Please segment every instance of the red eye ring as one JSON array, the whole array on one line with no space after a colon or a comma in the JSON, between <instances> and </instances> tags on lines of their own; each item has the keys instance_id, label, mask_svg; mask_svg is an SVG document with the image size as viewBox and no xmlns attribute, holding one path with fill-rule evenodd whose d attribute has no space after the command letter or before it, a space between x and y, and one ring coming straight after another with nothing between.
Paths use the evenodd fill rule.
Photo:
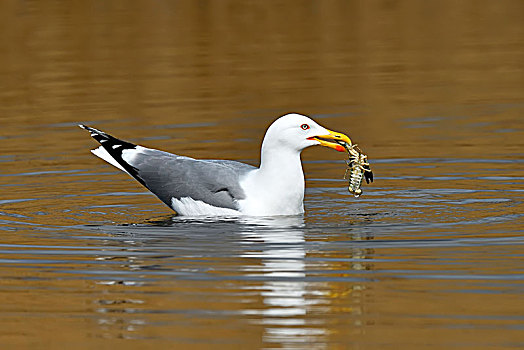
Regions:
<instances>
[{"instance_id":1,"label":"red eye ring","mask_svg":"<svg viewBox=\"0 0 524 350\"><path fill-rule=\"evenodd\" d=\"M306 130L307 130L311 127L307 124L302 124L301 127L301 129Z\"/></svg>"}]
</instances>

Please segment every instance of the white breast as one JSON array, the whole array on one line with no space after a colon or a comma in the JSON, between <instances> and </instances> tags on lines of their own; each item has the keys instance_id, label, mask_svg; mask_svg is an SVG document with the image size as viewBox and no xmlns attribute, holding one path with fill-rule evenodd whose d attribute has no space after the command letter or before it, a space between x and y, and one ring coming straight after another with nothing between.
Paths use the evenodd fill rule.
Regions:
<instances>
[{"instance_id":1,"label":"white breast","mask_svg":"<svg viewBox=\"0 0 524 350\"><path fill-rule=\"evenodd\" d=\"M250 173L241 181L241 185L247 198L238 202L241 214L257 216L286 215L296 215L304 212L303 202L304 194L304 176L301 167L291 173L285 169L277 173L265 173L260 168Z\"/></svg>"}]
</instances>

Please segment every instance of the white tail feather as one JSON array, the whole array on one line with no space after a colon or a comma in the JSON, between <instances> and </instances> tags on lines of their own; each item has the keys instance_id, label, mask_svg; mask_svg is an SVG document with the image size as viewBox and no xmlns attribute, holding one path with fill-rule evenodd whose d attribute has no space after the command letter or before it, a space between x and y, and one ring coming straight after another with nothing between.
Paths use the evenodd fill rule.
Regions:
<instances>
[{"instance_id":1,"label":"white tail feather","mask_svg":"<svg viewBox=\"0 0 524 350\"><path fill-rule=\"evenodd\" d=\"M97 148L90 151L95 155L100 158L119 169L127 173L127 172L110 154L101 146Z\"/></svg>"}]
</instances>

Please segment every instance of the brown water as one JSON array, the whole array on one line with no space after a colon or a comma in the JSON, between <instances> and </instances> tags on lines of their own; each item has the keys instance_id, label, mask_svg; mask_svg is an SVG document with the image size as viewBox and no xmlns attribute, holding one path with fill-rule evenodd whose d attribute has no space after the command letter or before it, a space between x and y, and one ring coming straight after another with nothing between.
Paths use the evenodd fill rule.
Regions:
<instances>
[{"instance_id":1,"label":"brown water","mask_svg":"<svg viewBox=\"0 0 524 350\"><path fill-rule=\"evenodd\" d=\"M520 349L524 347L524 1L151 1L47 2L0 1L0 348L114 349L119 348L456 349ZM325 149L308 149L302 154L307 178L306 215L297 217L224 220L178 218L139 185L87 152L96 144L75 124L83 122L137 143L195 157L226 158L257 164L261 135L274 118L289 111L308 114L328 128L348 133L369 156L377 179L358 200L347 194L342 154Z\"/></svg>"}]
</instances>

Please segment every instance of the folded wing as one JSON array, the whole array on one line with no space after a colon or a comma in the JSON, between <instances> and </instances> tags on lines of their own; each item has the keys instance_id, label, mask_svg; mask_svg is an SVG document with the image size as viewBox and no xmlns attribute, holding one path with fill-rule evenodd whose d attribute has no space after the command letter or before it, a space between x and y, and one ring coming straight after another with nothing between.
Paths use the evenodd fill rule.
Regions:
<instances>
[{"instance_id":1,"label":"folded wing","mask_svg":"<svg viewBox=\"0 0 524 350\"><path fill-rule=\"evenodd\" d=\"M179 199L187 197L214 206L238 210L238 201L245 198L244 192L239 183L240 179L249 172L255 169L255 167L239 162L227 160L200 160L147 148L114 138L110 135L96 129L81 125L81 127L89 131L92 137L102 145L92 153L128 173L147 188L167 205L171 208L172 198Z\"/></svg>"}]
</instances>

